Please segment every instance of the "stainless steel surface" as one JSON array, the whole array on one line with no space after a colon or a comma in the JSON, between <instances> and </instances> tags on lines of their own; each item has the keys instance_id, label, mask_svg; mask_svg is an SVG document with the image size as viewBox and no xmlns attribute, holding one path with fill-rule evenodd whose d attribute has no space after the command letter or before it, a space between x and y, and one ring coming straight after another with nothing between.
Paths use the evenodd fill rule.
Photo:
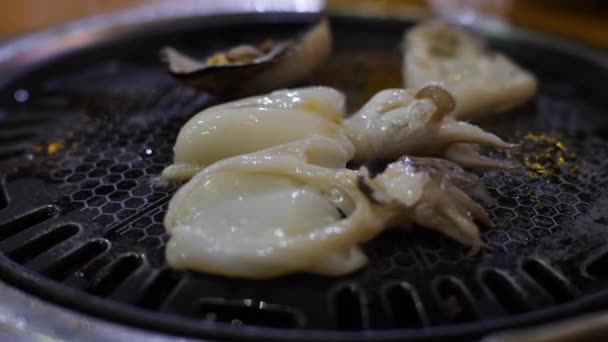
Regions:
<instances>
[{"instance_id":1,"label":"stainless steel surface","mask_svg":"<svg viewBox=\"0 0 608 342\"><path fill-rule=\"evenodd\" d=\"M46 31L25 36L0 46L0 75L19 67L31 65L73 49L84 47L115 36L142 29L150 25L167 24L173 20L214 15L266 12L289 12L312 13L322 10L324 6L324 0L295 0L291 1L275 0L262 1L258 0L192 1L188 0L178 3L143 7L85 19ZM112 323L63 308L46 302L0 282L0 340L5 341L63 340L94 341L192 341L190 340L146 331ZM533 32L513 27L505 23L482 17L475 17L455 17L450 19L462 25L478 29L494 35L524 40L543 41L556 47L582 56L608 68L608 58L591 49L576 43L564 41L548 35Z\"/></svg>"},{"instance_id":2,"label":"stainless steel surface","mask_svg":"<svg viewBox=\"0 0 608 342\"><path fill-rule=\"evenodd\" d=\"M0 46L0 74L5 78L11 75L12 71L24 65L32 65L72 50L131 32L143 30L149 25L170 24L173 20L182 19L234 14L250 14L270 12L317 13L325 8L325 0L223 0L219 1L183 0L182 1L140 6L134 8L91 17L71 22L61 26L40 32L26 35ZM0 79L0 87L4 81Z\"/></svg>"},{"instance_id":3,"label":"stainless steel surface","mask_svg":"<svg viewBox=\"0 0 608 342\"><path fill-rule=\"evenodd\" d=\"M150 342L160 341L175 342L180 341L185 342L196 340L166 335L156 332L149 332L134 328L118 325L63 308L57 306L41 300L0 282L0 341L87 341L94 342L111 341Z\"/></svg>"},{"instance_id":4,"label":"stainless steel surface","mask_svg":"<svg viewBox=\"0 0 608 342\"><path fill-rule=\"evenodd\" d=\"M589 341L604 341L608 335L608 311L599 313L589 314L571 319L556 322L538 327L523 329L515 329L497 333L486 337L480 342L566 342Z\"/></svg>"}]
</instances>

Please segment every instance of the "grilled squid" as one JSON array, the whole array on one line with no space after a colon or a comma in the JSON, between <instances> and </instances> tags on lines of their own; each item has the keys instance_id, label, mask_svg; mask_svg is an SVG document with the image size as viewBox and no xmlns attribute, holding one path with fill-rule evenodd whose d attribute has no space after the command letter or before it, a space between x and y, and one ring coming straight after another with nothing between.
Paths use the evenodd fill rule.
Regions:
<instances>
[{"instance_id":1,"label":"grilled squid","mask_svg":"<svg viewBox=\"0 0 608 342\"><path fill-rule=\"evenodd\" d=\"M480 186L478 178L474 175L466 172L457 165L445 160L433 158L421 158L406 156L388 165L386 170L373 179L363 178L367 183L369 196L376 202L393 208L397 214L392 216L402 227L404 222L411 222L427 228L436 230L458 241L463 244L471 247L471 254L475 253L484 245L480 237L476 221L492 227L492 223L484 209L471 198L472 195L482 198L487 196L485 192Z\"/></svg>"},{"instance_id":2,"label":"grilled squid","mask_svg":"<svg viewBox=\"0 0 608 342\"><path fill-rule=\"evenodd\" d=\"M403 77L406 87L418 89L430 84L439 84L455 95L456 101L455 109L451 115L460 119L476 119L484 115L506 111L524 103L536 93L537 81L534 76L501 54L486 51L478 40L464 32L439 21L432 21L418 25L405 34L404 45Z\"/></svg>"},{"instance_id":3,"label":"grilled squid","mask_svg":"<svg viewBox=\"0 0 608 342\"><path fill-rule=\"evenodd\" d=\"M166 250L167 261L172 267L245 278L268 278L295 272L305 272L338 277L353 272L366 264L367 258L359 248L359 244L398 224L402 228L418 225L437 230L471 247L474 252L482 245L474 219L491 225L485 211L468 196L478 188L477 179L450 162L429 158L403 158L389 165L383 173L371 180L365 168L358 170L330 168L319 166L319 156L325 152L339 158L342 148L332 140L324 137L315 137L224 160L205 168L179 190L170 203L165 225L171 237Z\"/></svg>"},{"instance_id":4,"label":"grilled squid","mask_svg":"<svg viewBox=\"0 0 608 342\"><path fill-rule=\"evenodd\" d=\"M485 145L501 149L509 149L518 146L505 142L493 134L486 132L474 125L460 121L448 116L454 108L455 102L451 94L440 86L428 86L416 91L408 89L390 89L379 92L356 113L344 121L343 125L356 150L354 160L358 162L364 162L374 159L393 160L405 154L410 155L446 158L466 167L506 167L507 163L480 156L475 145Z\"/></svg>"},{"instance_id":5,"label":"grilled squid","mask_svg":"<svg viewBox=\"0 0 608 342\"><path fill-rule=\"evenodd\" d=\"M164 224L170 236L165 257L171 267L245 278L267 278L298 272L335 276L351 273L366 264L367 258L358 246L391 227L409 228L416 225L436 230L470 247L473 254L483 246L477 223L492 225L484 209L471 198L484 196L476 176L467 173L459 166L502 166L500 162L480 156L475 147L480 144L500 148L515 147L476 126L448 117L456 105L453 96L440 86L428 86L419 90L393 89L380 92L352 116L344 120L344 95L326 86L279 91L257 97L252 97L207 109L190 120L179 133L175 148L175 162L162 173L168 179L191 179L172 197ZM380 158L396 160L372 179L364 165L358 170L345 168L352 159L360 163Z\"/></svg>"},{"instance_id":6,"label":"grilled squid","mask_svg":"<svg viewBox=\"0 0 608 342\"><path fill-rule=\"evenodd\" d=\"M307 140L295 142L250 154L226 159L210 166L199 173L178 191L171 201L165 220L165 227L171 236L166 249L167 262L173 267L246 278L268 278L294 272L305 272L336 276L349 273L363 266L368 261L357 245L377 235L383 227L383 220L374 211L374 207L365 195L358 191L356 173L352 170L321 167L318 158L325 159L324 153L333 154L337 159L343 148L330 139L322 137L314 137Z\"/></svg>"},{"instance_id":7,"label":"grilled squid","mask_svg":"<svg viewBox=\"0 0 608 342\"><path fill-rule=\"evenodd\" d=\"M315 136L325 136L336 140L342 148L345 155L352 156L354 148L340 125L345 108L344 95L335 89L327 87L309 87L290 90L283 90L260 96L247 98L208 108L193 117L180 130L174 146L174 163L163 171L163 177L172 180L187 180L205 167L220 160ZM341 167L345 165L328 163L323 165L330 167Z\"/></svg>"}]
</instances>

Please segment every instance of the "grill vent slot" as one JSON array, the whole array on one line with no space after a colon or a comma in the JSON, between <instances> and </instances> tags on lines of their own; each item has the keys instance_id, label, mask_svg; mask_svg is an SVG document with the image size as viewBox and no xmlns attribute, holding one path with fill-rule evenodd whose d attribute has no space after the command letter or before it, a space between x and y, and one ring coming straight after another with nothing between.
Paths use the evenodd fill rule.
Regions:
<instances>
[{"instance_id":1,"label":"grill vent slot","mask_svg":"<svg viewBox=\"0 0 608 342\"><path fill-rule=\"evenodd\" d=\"M14 146L16 147L11 147L7 148L3 147L0 147L0 160L5 160L17 157L23 156L27 151L24 147L20 146Z\"/></svg>"},{"instance_id":2,"label":"grill vent slot","mask_svg":"<svg viewBox=\"0 0 608 342\"><path fill-rule=\"evenodd\" d=\"M508 314L517 314L529 311L530 308L521 289L519 289L509 277L501 272L494 270L487 270L482 273L481 277L482 281L487 288Z\"/></svg>"},{"instance_id":3,"label":"grill vent slot","mask_svg":"<svg viewBox=\"0 0 608 342\"><path fill-rule=\"evenodd\" d=\"M45 221L58 215L60 210L54 206L47 206L32 212L19 217L13 220L7 222L0 225L0 241L4 240L22 231L35 225Z\"/></svg>"},{"instance_id":4,"label":"grill vent slot","mask_svg":"<svg viewBox=\"0 0 608 342\"><path fill-rule=\"evenodd\" d=\"M144 292L138 306L150 309L156 309L160 307L175 288L181 279L181 275L168 269L164 269L158 273Z\"/></svg>"},{"instance_id":5,"label":"grill vent slot","mask_svg":"<svg viewBox=\"0 0 608 342\"><path fill-rule=\"evenodd\" d=\"M8 257L19 263L25 263L32 260L44 252L76 235L80 230L79 226L72 224L67 224L58 227L37 237L30 241L22 245L10 253L9 253Z\"/></svg>"},{"instance_id":6,"label":"grill vent slot","mask_svg":"<svg viewBox=\"0 0 608 342\"><path fill-rule=\"evenodd\" d=\"M336 320L337 328L343 330L359 330L367 328L364 312L363 301L361 292L358 287L351 285L347 285L339 288L333 293L333 312Z\"/></svg>"},{"instance_id":7,"label":"grill vent slot","mask_svg":"<svg viewBox=\"0 0 608 342\"><path fill-rule=\"evenodd\" d=\"M109 266L108 270L91 290L92 293L101 296L106 296L110 294L125 280L142 265L143 261L142 255L129 254L120 258Z\"/></svg>"},{"instance_id":8,"label":"grill vent slot","mask_svg":"<svg viewBox=\"0 0 608 342\"><path fill-rule=\"evenodd\" d=\"M529 259L523 262L523 270L554 298L556 302L563 303L571 300L575 298L574 293L564 278L559 273L540 261L535 259Z\"/></svg>"},{"instance_id":9,"label":"grill vent slot","mask_svg":"<svg viewBox=\"0 0 608 342\"><path fill-rule=\"evenodd\" d=\"M22 128L32 128L33 126L40 125L50 120L54 116L47 114L48 115L40 114L30 114L28 115L20 115L22 116L13 115L6 119L0 122L1 127L4 129L9 128L9 129Z\"/></svg>"},{"instance_id":10,"label":"grill vent slot","mask_svg":"<svg viewBox=\"0 0 608 342\"><path fill-rule=\"evenodd\" d=\"M63 257L56 263L49 267L43 274L55 280L60 281L68 277L72 273L76 272L89 262L106 251L110 248L110 243L104 239L96 239L90 241Z\"/></svg>"},{"instance_id":11,"label":"grill vent slot","mask_svg":"<svg viewBox=\"0 0 608 342\"><path fill-rule=\"evenodd\" d=\"M478 316L473 307L472 301L464 288L458 281L450 277L448 278L441 278L436 285L436 292L440 299L444 309L451 321L456 322L466 322L478 320Z\"/></svg>"},{"instance_id":12,"label":"grill vent slot","mask_svg":"<svg viewBox=\"0 0 608 342\"><path fill-rule=\"evenodd\" d=\"M585 266L585 270L588 275L598 279L608 279L608 252L605 252L601 255L593 259Z\"/></svg>"},{"instance_id":13,"label":"grill vent slot","mask_svg":"<svg viewBox=\"0 0 608 342\"><path fill-rule=\"evenodd\" d=\"M235 325L245 325L262 326L282 328L296 328L302 326L302 316L295 311L286 307L248 299L240 301L228 301L216 298L206 298L198 301L197 306L198 313L206 320L220 322L229 323Z\"/></svg>"},{"instance_id":14,"label":"grill vent slot","mask_svg":"<svg viewBox=\"0 0 608 342\"><path fill-rule=\"evenodd\" d=\"M408 283L399 283L387 286L384 293L385 304L391 317L396 327L403 328L417 328L425 326L427 323L427 319L417 295L414 289Z\"/></svg>"},{"instance_id":15,"label":"grill vent slot","mask_svg":"<svg viewBox=\"0 0 608 342\"><path fill-rule=\"evenodd\" d=\"M6 190L4 184L4 183L0 178L0 212L8 206L8 198ZM0 230L0 234L2 234L1 232Z\"/></svg>"},{"instance_id":16,"label":"grill vent slot","mask_svg":"<svg viewBox=\"0 0 608 342\"><path fill-rule=\"evenodd\" d=\"M35 136L33 133L25 132L20 132L14 133L11 131L0 131L0 143L3 144L20 143L18 142L26 141L31 139Z\"/></svg>"}]
</instances>

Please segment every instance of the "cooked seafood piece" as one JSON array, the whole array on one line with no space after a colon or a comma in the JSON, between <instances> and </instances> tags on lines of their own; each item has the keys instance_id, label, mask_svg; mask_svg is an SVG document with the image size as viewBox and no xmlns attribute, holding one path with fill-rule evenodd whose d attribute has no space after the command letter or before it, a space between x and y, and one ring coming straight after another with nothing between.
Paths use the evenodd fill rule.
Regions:
<instances>
[{"instance_id":1,"label":"cooked seafood piece","mask_svg":"<svg viewBox=\"0 0 608 342\"><path fill-rule=\"evenodd\" d=\"M479 40L460 30L440 21L432 21L417 25L405 34L404 44L403 79L406 87L419 89L430 84L439 84L454 94L456 101L455 109L451 115L459 119L476 119L488 114L507 111L529 100L537 91L537 81L534 76L501 54L487 51Z\"/></svg>"},{"instance_id":2,"label":"cooked seafood piece","mask_svg":"<svg viewBox=\"0 0 608 342\"><path fill-rule=\"evenodd\" d=\"M445 160L433 158L419 158L406 156L388 165L384 172L372 179L366 178L370 196L375 202L388 206L392 206L397 213L392 219L403 226L403 222L411 222L427 228L436 230L458 241L463 244L471 247L471 254L475 253L484 245L480 237L478 228L474 219L488 226L494 226L484 209L469 196L485 197L486 195L476 176L466 172L456 164Z\"/></svg>"},{"instance_id":3,"label":"cooked seafood piece","mask_svg":"<svg viewBox=\"0 0 608 342\"><path fill-rule=\"evenodd\" d=\"M165 221L165 227L171 236L166 249L167 262L174 268L195 270L230 276L249 278L267 278L294 272L306 272L336 276L350 273L365 264L367 259L357 246L359 242L366 241L383 229L383 222L366 196L358 191L356 171L330 168L315 165L317 157L324 153L339 155L344 151L335 141L319 136L305 141L299 141L250 154L223 160L201 171L177 192L171 201Z\"/></svg>"},{"instance_id":4,"label":"cooked seafood piece","mask_svg":"<svg viewBox=\"0 0 608 342\"><path fill-rule=\"evenodd\" d=\"M171 47L164 48L161 52L162 59L167 63L171 75L183 82L199 89L223 94L240 95L266 91L291 85L312 72L327 59L331 50L331 33L326 18L313 25L305 32L299 36L285 41L278 41L266 40L257 45L243 44L221 52L217 52L201 61L186 55Z\"/></svg>"},{"instance_id":5,"label":"cooked seafood piece","mask_svg":"<svg viewBox=\"0 0 608 342\"><path fill-rule=\"evenodd\" d=\"M344 95L335 89L327 87L310 87L297 89L276 91L265 95L247 98L209 108L192 117L180 130L174 148L174 163L163 171L163 177L170 180L185 180L190 178L203 168L219 160L318 135L336 139L348 157L353 155L355 149L340 125L345 108ZM335 163L328 158L323 166L334 167L343 167L346 162Z\"/></svg>"},{"instance_id":6,"label":"cooked seafood piece","mask_svg":"<svg viewBox=\"0 0 608 342\"><path fill-rule=\"evenodd\" d=\"M219 161L203 170L178 191L171 201L164 225L171 237L166 250L167 262L174 268L194 270L229 276L248 278L269 278L295 272L306 272L332 276L348 274L364 266L368 260L357 245L372 238L385 229L396 226L407 228L416 224L439 231L471 247L471 252L475 252L483 245L474 219L491 226L491 222L483 209L468 196L480 191L477 179L452 163L438 159L405 157L389 165L383 173L371 180L366 170L333 169L316 165L318 156L328 150L330 154L341 155L342 148L332 140L321 136Z\"/></svg>"},{"instance_id":7,"label":"cooked seafood piece","mask_svg":"<svg viewBox=\"0 0 608 342\"><path fill-rule=\"evenodd\" d=\"M480 156L474 146L462 146L468 143L486 145L501 149L514 148L518 145L507 143L493 134L484 131L480 128L471 124L456 120L448 116L454 107L454 99L449 92L438 86L427 86L416 92L409 89L390 89L379 92L355 114L344 120L343 125L356 150L354 160L361 163L371 159L395 159L405 154L419 156L440 157L455 161L466 167L507 167L507 163Z\"/></svg>"},{"instance_id":8,"label":"cooked seafood piece","mask_svg":"<svg viewBox=\"0 0 608 342\"><path fill-rule=\"evenodd\" d=\"M477 178L452 162L434 158L402 157L372 179L364 166L358 171L345 168L353 157L360 162L376 159L395 159L405 154L444 157L466 166L505 167L501 162L480 156L476 148L478 143L503 149L516 147L475 126L446 116L454 109L454 97L442 87L431 85L418 90L392 89L380 92L352 116L342 121L345 109L344 96L336 90L323 86L280 91L228 103L205 110L190 120L179 133L175 148L175 162L162 173L167 179L191 179L172 198L164 223L170 238L166 251L167 262L173 267L246 278L269 278L295 272L305 272L334 276L350 273L366 264L367 259L358 246L388 228L397 226L405 228L417 225L436 230L470 247L473 254L484 246L475 221L491 226L491 222L485 211L471 197L485 197Z\"/></svg>"}]
</instances>

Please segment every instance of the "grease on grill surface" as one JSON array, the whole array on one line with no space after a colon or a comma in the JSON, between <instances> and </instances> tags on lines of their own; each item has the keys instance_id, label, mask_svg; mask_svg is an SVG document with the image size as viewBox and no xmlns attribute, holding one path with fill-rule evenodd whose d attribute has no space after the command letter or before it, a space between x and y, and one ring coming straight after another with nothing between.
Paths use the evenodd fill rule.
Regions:
<instances>
[{"instance_id":1,"label":"grease on grill surface","mask_svg":"<svg viewBox=\"0 0 608 342\"><path fill-rule=\"evenodd\" d=\"M0 227L6 227L24 214L52 203L62 210L59 217L44 217L27 225L19 225L10 238L0 243L1 250L24 242L21 236L37 232L46 223L71 215L83 228L81 233L73 237L79 244L61 254L42 254L48 261L49 275L68 287L85 290L93 278L125 252L143 253L146 261L138 271L138 277L125 279L132 288L121 286L126 297L112 299L130 305L153 307L170 314L201 318L193 304L198 297L251 298L298 309L308 319L306 328L336 329L337 325L327 309L330 289L337 284L310 277L298 276L264 285L180 272L168 281L152 281L163 267L164 230L161 223L172 188L152 186L149 178L159 173L172 159L171 146L179 128L187 118L208 103L209 98L173 84L161 68L144 68L124 60L91 65L65 78L57 78L42 85L52 85L53 97L66 100L40 103L38 96L49 96L32 91L28 102L16 104L8 100L0 101L0 132L4 146L15 146L25 141L17 135L15 140L7 139L6 133L13 130L14 124L36 112L48 111L61 126L61 136L47 137L49 121L19 124L35 128L26 132L45 144L55 139L64 140L64 148L51 155L35 153L32 162L22 158L0 159L0 174L6 179L0 188ZM541 80L541 91L534 111L511 116L507 122L496 126L502 137L516 139L515 130L546 135L564 144L571 157L565 156L562 171L578 165L577 173L561 172L552 177L541 175L529 177L525 168L511 173L485 172L479 177L496 201L488 210L498 228L484 232L484 239L496 250L477 259L464 259L466 249L436 233L416 229L412 232L388 232L363 247L370 258L370 267L348 279L365 292L368 300L361 308L372 318L370 329L394 328L389 323L390 312L378 308L379 289L382 284L396 279L411 281L429 318L429 325L450 324L438 313L436 300L428 291L430 281L439 275L452 274L477 288L474 271L487 266L498 268L511 276L525 293L531 310L549 307L557 302L521 275L517 265L517 257L536 255L548 261L569 283L587 295L599 291L601 283L581 276L577 269L585 255L601 247L608 237L605 221L606 198L602 199L608 188L608 149L605 140L594 136L548 133L557 127L589 127L582 122L587 116L602 119L590 103L582 85L572 80L579 72L558 69L569 59L555 54L539 63L535 52L526 60ZM330 59L328 68L342 64L359 70L380 83L366 84L360 73L352 83L337 79L323 84L350 86L349 96L357 96L349 105L358 106L376 90L367 88L392 80L388 65L399 70L400 54L390 55L401 36L403 26L399 25L391 35L368 26L338 26L335 31L340 51ZM361 56L376 55L377 70L364 65L365 57L348 54L362 41L382 41L388 48L370 47ZM474 304L484 319L501 317L492 301L476 291ZM88 241L95 247L82 264L68 264L61 261L80 247L88 248ZM51 191L36 184L24 192L20 184L33 178L44 179ZM521 153L532 153L537 143L527 140ZM165 298L150 300L145 294L149 292L162 294ZM320 71L317 77L328 78L333 73ZM600 81L606 74L591 73ZM594 121L598 130L607 123ZM559 109L558 121L550 121ZM83 298L75 296L73 306ZM525 54L526 49L520 48L515 52ZM513 157L523 163L519 154Z\"/></svg>"}]
</instances>

